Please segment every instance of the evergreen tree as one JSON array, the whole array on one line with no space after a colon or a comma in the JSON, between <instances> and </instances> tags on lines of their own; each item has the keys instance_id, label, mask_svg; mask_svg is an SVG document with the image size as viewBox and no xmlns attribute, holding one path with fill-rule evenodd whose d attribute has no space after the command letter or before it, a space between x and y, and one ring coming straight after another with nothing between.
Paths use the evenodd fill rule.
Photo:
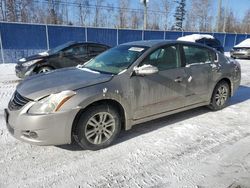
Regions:
<instances>
[{"instance_id":1,"label":"evergreen tree","mask_svg":"<svg viewBox=\"0 0 250 188\"><path fill-rule=\"evenodd\" d=\"M186 11L185 9L186 5L186 0L179 0L175 2L178 4L176 8L175 15L174 13L175 20L175 24L172 29L175 30L182 31L183 29L183 23L185 19Z\"/></svg>"}]
</instances>

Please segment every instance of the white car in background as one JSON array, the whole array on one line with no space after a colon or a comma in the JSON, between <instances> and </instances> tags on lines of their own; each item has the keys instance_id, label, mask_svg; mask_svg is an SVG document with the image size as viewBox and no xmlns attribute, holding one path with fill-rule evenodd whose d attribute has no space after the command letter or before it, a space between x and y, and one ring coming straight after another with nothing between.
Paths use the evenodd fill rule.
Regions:
<instances>
[{"instance_id":1,"label":"white car in background","mask_svg":"<svg viewBox=\"0 0 250 188\"><path fill-rule=\"evenodd\" d=\"M235 46L233 48L230 52L230 56L233 58L246 59L250 59L250 38L247 39L241 42Z\"/></svg>"}]
</instances>

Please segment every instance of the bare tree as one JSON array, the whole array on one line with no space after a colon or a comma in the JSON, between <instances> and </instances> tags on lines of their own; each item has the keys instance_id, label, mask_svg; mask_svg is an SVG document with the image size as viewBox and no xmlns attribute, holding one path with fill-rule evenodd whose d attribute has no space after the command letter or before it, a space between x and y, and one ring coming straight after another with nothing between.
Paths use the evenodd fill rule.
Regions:
<instances>
[{"instance_id":1,"label":"bare tree","mask_svg":"<svg viewBox=\"0 0 250 188\"><path fill-rule=\"evenodd\" d=\"M188 24L192 25L192 30L201 31L201 32L206 31L212 31L212 21L213 17L211 14L212 5L212 1L210 0L192 0L191 7L188 14Z\"/></svg>"},{"instance_id":2,"label":"bare tree","mask_svg":"<svg viewBox=\"0 0 250 188\"><path fill-rule=\"evenodd\" d=\"M119 22L118 27L121 28L127 28L128 26L128 12L130 1L131 0L119 0L119 9L118 16Z\"/></svg>"},{"instance_id":3,"label":"bare tree","mask_svg":"<svg viewBox=\"0 0 250 188\"><path fill-rule=\"evenodd\" d=\"M6 13L7 19L7 20L11 22L16 22L17 20L16 9L15 2L16 4L15 0L7 0L6 4L6 8L7 14Z\"/></svg>"},{"instance_id":4,"label":"bare tree","mask_svg":"<svg viewBox=\"0 0 250 188\"><path fill-rule=\"evenodd\" d=\"M242 26L243 32L248 33L250 33L250 7L246 12L244 17L242 21Z\"/></svg>"},{"instance_id":5,"label":"bare tree","mask_svg":"<svg viewBox=\"0 0 250 188\"><path fill-rule=\"evenodd\" d=\"M0 17L1 21L6 21L6 0L1 0L0 3Z\"/></svg>"},{"instance_id":6,"label":"bare tree","mask_svg":"<svg viewBox=\"0 0 250 188\"><path fill-rule=\"evenodd\" d=\"M48 0L48 12L49 14L47 18L47 23L54 24L61 24L62 22L62 16L60 14L60 0Z\"/></svg>"},{"instance_id":7,"label":"bare tree","mask_svg":"<svg viewBox=\"0 0 250 188\"><path fill-rule=\"evenodd\" d=\"M101 13L102 8L101 8L105 0L96 0L95 8L94 17L94 21L93 26L95 27L99 27L101 26L101 22L102 12Z\"/></svg>"},{"instance_id":8,"label":"bare tree","mask_svg":"<svg viewBox=\"0 0 250 188\"><path fill-rule=\"evenodd\" d=\"M90 14L89 1L90 0L76 0L77 5L78 3L79 9L79 21L80 25L84 26L87 25L86 20L88 14Z\"/></svg>"},{"instance_id":9,"label":"bare tree","mask_svg":"<svg viewBox=\"0 0 250 188\"><path fill-rule=\"evenodd\" d=\"M142 21L140 17L141 17L139 12L135 11L132 11L131 14L131 28L134 29L139 29L140 25Z\"/></svg>"},{"instance_id":10,"label":"bare tree","mask_svg":"<svg viewBox=\"0 0 250 188\"><path fill-rule=\"evenodd\" d=\"M169 25L171 25L169 22L169 15L173 8L173 1L167 0L161 0L162 10L163 8L164 15L163 15L165 19L164 18L163 28L166 30L170 29Z\"/></svg>"},{"instance_id":11,"label":"bare tree","mask_svg":"<svg viewBox=\"0 0 250 188\"><path fill-rule=\"evenodd\" d=\"M154 30L158 30L160 29L161 17L161 13L159 13L160 11L159 4L157 3L155 3L151 5L151 7L152 11L148 11L149 16L148 17L148 23L147 28L150 29Z\"/></svg>"}]
</instances>

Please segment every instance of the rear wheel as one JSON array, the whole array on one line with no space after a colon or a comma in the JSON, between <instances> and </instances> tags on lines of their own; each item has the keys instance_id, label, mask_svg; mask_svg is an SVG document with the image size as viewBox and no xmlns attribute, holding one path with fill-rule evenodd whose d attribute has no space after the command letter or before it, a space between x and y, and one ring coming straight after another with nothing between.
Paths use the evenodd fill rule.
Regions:
<instances>
[{"instance_id":1,"label":"rear wheel","mask_svg":"<svg viewBox=\"0 0 250 188\"><path fill-rule=\"evenodd\" d=\"M224 81L220 81L216 86L213 92L213 94L211 100L211 104L209 105L210 109L215 110L215 111L218 110L222 109L226 106L229 99L230 93L230 91L228 83Z\"/></svg>"},{"instance_id":2,"label":"rear wheel","mask_svg":"<svg viewBox=\"0 0 250 188\"><path fill-rule=\"evenodd\" d=\"M80 146L84 149L92 150L96 150L104 148L108 146L115 140L119 133L121 129L121 120L119 115L116 109L113 107L109 105L98 105L100 106L95 106L91 107L85 112L81 115L77 125L76 132L75 131L76 140Z\"/></svg>"}]
</instances>

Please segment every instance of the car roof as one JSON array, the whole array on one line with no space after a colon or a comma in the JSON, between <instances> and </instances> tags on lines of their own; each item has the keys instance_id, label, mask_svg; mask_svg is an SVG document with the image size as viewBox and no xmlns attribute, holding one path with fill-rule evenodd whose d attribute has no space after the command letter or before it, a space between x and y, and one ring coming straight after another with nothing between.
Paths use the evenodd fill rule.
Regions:
<instances>
[{"instance_id":1,"label":"car roof","mask_svg":"<svg viewBox=\"0 0 250 188\"><path fill-rule=\"evenodd\" d=\"M186 44L198 46L203 47L205 47L209 49L214 50L214 49L206 45L198 43L192 42L183 41L171 40L144 40L140 41L137 41L120 44L123 45L127 45L144 46L149 47L160 46L170 44Z\"/></svg>"}]
</instances>

